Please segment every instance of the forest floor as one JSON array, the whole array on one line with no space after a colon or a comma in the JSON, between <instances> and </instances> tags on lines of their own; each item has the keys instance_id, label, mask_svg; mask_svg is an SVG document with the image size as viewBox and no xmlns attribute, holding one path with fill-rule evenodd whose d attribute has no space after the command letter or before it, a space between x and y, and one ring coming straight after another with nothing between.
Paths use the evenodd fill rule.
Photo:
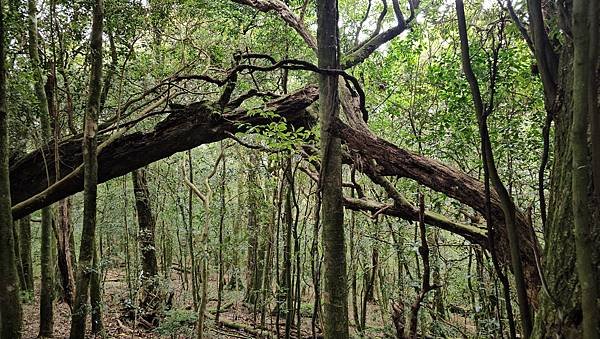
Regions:
<instances>
[{"instance_id":1,"label":"forest floor","mask_svg":"<svg viewBox=\"0 0 600 339\"><path fill-rule=\"evenodd\" d=\"M109 269L106 275L104 286L104 309L103 318L106 338L187 338L194 337L194 325L195 313L192 306L192 298L189 290L183 288L181 276L173 272L170 289L174 293L172 310L157 329L149 330L141 326L134 326L133 322L123 317L124 300L128 298L128 286L123 269ZM207 327L205 338L272 338L276 338L276 316L267 312L265 321L266 329L262 331L257 328L256 324L260 325L261 314L259 310L255 318L253 310L242 301L244 297L243 292L234 290L224 289L223 296L221 319L221 326L216 326L214 319L214 311L216 307L216 298L209 300L208 308L209 313L205 322ZM39 327L39 288L37 288L32 300L24 304L24 338L29 339L37 338ZM68 338L70 327L70 312L68 304L56 300L54 310L54 332L55 338ZM378 305L369 304L368 321L373 331L369 338L383 338L382 321ZM302 319L301 338L312 338L310 312L312 312L312 303L308 295L302 303ZM214 281L209 281L209 296L217 296L216 288L217 284L215 276ZM280 334L285 334L285 315L280 318ZM88 337L92 338L88 324ZM295 328L292 337L297 338Z\"/></svg>"}]
</instances>

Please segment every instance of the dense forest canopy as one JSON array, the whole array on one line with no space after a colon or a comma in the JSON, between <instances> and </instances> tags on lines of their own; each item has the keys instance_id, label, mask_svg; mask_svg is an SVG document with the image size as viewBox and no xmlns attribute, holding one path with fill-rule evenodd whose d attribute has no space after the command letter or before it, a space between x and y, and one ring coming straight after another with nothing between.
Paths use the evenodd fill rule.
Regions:
<instances>
[{"instance_id":1,"label":"dense forest canopy","mask_svg":"<svg viewBox=\"0 0 600 339\"><path fill-rule=\"evenodd\" d=\"M444 337L600 338L600 118L598 97L600 8L597 1L575 0L243 0L0 0L0 338L100 337L241 338L440 338Z\"/></svg>"}]
</instances>

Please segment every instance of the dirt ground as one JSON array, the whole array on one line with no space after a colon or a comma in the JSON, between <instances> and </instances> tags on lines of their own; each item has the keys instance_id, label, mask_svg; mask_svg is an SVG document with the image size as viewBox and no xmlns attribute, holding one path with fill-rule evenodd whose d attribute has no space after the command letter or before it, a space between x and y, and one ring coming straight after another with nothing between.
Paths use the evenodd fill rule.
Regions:
<instances>
[{"instance_id":1,"label":"dirt ground","mask_svg":"<svg viewBox=\"0 0 600 339\"><path fill-rule=\"evenodd\" d=\"M155 330L149 330L141 326L134 326L133 322L122 318L123 300L128 297L127 284L123 270L112 269L107 272L104 284L104 309L103 318L106 338L189 338L194 336L194 324L182 323L179 328L171 329L170 333L162 335ZM224 310L221 314L221 326L216 326L213 313L216 308L216 300L210 299L208 306L209 313L205 322L207 329L205 333L205 338L276 338L276 315L266 314L265 320L266 330L257 329L253 324L261 322L259 310L255 319L253 310L248 308L243 302L243 292L237 291L225 290L222 303ZM39 326L39 289L36 285L36 291L34 299L24 305L24 339L37 338ZM68 338L70 327L70 312L68 304L56 301L54 311L54 332L55 338ZM192 299L189 292L182 288L180 276L174 272L171 280L174 297L173 309L182 310L188 314L195 314L192 310ZM301 334L302 338L312 338L311 331L311 321L309 317L303 317ZM209 286L209 296L216 296L216 281L210 281ZM282 335L285 331L285 319L281 316L280 323L280 331ZM93 337L87 324L88 338ZM370 321L376 321L377 316ZM293 334L296 338L296 329Z\"/></svg>"}]
</instances>

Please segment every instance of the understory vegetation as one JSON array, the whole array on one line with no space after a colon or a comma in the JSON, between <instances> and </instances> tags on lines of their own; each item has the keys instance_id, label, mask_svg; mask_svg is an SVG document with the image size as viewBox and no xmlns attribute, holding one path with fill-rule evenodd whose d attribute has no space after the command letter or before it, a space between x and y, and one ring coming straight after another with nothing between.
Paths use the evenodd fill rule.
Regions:
<instances>
[{"instance_id":1,"label":"understory vegetation","mask_svg":"<svg viewBox=\"0 0 600 339\"><path fill-rule=\"evenodd\" d=\"M598 37L600 10L597 1L461 0L0 0L0 338L327 338L600 338L600 138Z\"/></svg>"}]
</instances>

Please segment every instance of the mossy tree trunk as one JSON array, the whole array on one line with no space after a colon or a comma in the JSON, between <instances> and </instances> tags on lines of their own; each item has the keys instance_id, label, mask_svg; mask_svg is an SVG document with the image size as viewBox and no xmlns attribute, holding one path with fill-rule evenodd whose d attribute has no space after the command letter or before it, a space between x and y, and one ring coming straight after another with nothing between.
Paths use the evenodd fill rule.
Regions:
<instances>
[{"instance_id":1,"label":"mossy tree trunk","mask_svg":"<svg viewBox=\"0 0 600 339\"><path fill-rule=\"evenodd\" d=\"M53 336L53 330L54 270L52 251L52 206L47 206L42 209L40 260L41 270L40 305L40 320L39 335L41 338ZM39 55L37 17L37 2L34 0L28 0L28 15L29 55L32 65L36 98L38 102L40 117L40 121L43 147L49 146L51 138L50 113L46 93L44 87L45 82L42 72L42 67Z\"/></svg>"},{"instance_id":2,"label":"mossy tree trunk","mask_svg":"<svg viewBox=\"0 0 600 339\"><path fill-rule=\"evenodd\" d=\"M95 247L97 183L98 178L97 153L97 121L100 102L102 70L102 42L103 20L103 0L96 0L93 4L93 16L90 43L90 54L91 66L88 97L85 115L85 119L83 143L83 160L84 182L83 223L76 288L76 294L71 323L70 339L83 339L85 335L87 307L90 280L93 270L93 259Z\"/></svg>"},{"instance_id":3,"label":"mossy tree trunk","mask_svg":"<svg viewBox=\"0 0 600 339\"><path fill-rule=\"evenodd\" d=\"M572 149L572 202L574 218L574 229L576 253L576 268L581 290L582 322L583 338L591 339L600 337L600 316L598 312L598 287L593 252L595 244L592 237L593 227L593 221L589 188L592 177L592 164L590 160L590 148L588 142L588 134L591 109L592 105L597 105L597 88L592 88L596 60L591 57L590 49L592 45L591 36L598 37L591 32L598 30L597 24L591 28L590 23L595 20L597 1L573 0L573 21L572 26L574 51L573 74L573 120L570 137Z\"/></svg>"},{"instance_id":4,"label":"mossy tree trunk","mask_svg":"<svg viewBox=\"0 0 600 339\"><path fill-rule=\"evenodd\" d=\"M103 306L102 301L102 284L101 280L102 274L102 269L100 264L98 240L95 240L93 246L92 273L91 275L90 286L91 321L91 326L92 332L95 336L104 337L104 325L102 315L102 310Z\"/></svg>"},{"instance_id":5,"label":"mossy tree trunk","mask_svg":"<svg viewBox=\"0 0 600 339\"><path fill-rule=\"evenodd\" d=\"M554 51L549 52L542 42L547 39L541 30L532 30L536 51L536 60L541 67L547 109L553 117L555 126L554 137L554 154L549 191L548 220L544 235L545 243L543 268L549 293L540 293L540 305L536 320L532 337L543 338L557 336L567 338L581 338L583 334L583 318L585 311L582 305L582 290L577 267L577 239L575 233L573 194L573 161L574 151L571 137L574 109L574 89L573 76L575 59L573 41L569 38ZM593 196L593 187L588 179L585 185L577 187L579 200L590 208L588 241L594 244L600 243L600 206ZM598 277L598 267L600 263L600 251L597 246L589 251L595 286L600 284ZM528 0L530 17L544 27L541 17L540 1ZM592 179L592 167L589 152L585 157L585 161L577 167L582 171L576 175ZM567 20L561 21L563 31L571 31L571 7L565 7L564 13ZM597 75L599 71L597 63L584 71ZM583 132L576 133L584 137L583 142L590 146L586 128ZM556 59L556 66L552 68L552 63L547 61ZM588 7L585 12L590 14L595 12ZM544 73L545 68L551 69ZM598 108L596 101L596 113Z\"/></svg>"},{"instance_id":6,"label":"mossy tree trunk","mask_svg":"<svg viewBox=\"0 0 600 339\"><path fill-rule=\"evenodd\" d=\"M140 300L141 316L150 323L157 325L159 317L158 313L161 302L158 292L158 267L156 255L155 234L155 229L156 221L151 209L150 200L150 196L145 167L132 172L132 179L134 191L139 229L139 243L141 256L142 270L142 290L140 294Z\"/></svg>"},{"instance_id":7,"label":"mossy tree trunk","mask_svg":"<svg viewBox=\"0 0 600 339\"><path fill-rule=\"evenodd\" d=\"M6 70L5 61L6 49L4 1L0 1L0 338L21 338L22 314L20 299L20 290L16 265L16 259L14 249L13 223L11 209L9 169L8 126L8 115L6 101Z\"/></svg>"},{"instance_id":8,"label":"mossy tree trunk","mask_svg":"<svg viewBox=\"0 0 600 339\"><path fill-rule=\"evenodd\" d=\"M34 286L33 279L32 253L31 250L31 220L30 216L27 216L17 221L19 230L19 239L20 255L23 273L22 272L24 282L21 287L23 291L27 291L33 293Z\"/></svg>"},{"instance_id":9,"label":"mossy tree trunk","mask_svg":"<svg viewBox=\"0 0 600 339\"><path fill-rule=\"evenodd\" d=\"M342 203L342 178L341 145L340 139L332 135L331 125L339 116L338 76L321 74L319 81L319 111L321 131L321 169L320 186L322 202L321 214L323 222L324 272L323 300L324 312L324 335L326 339L343 339L349 337L347 296L346 253L344 231L344 215ZM323 0L317 2L317 20L318 64L321 69L339 69L338 8L337 0Z\"/></svg>"}]
</instances>

